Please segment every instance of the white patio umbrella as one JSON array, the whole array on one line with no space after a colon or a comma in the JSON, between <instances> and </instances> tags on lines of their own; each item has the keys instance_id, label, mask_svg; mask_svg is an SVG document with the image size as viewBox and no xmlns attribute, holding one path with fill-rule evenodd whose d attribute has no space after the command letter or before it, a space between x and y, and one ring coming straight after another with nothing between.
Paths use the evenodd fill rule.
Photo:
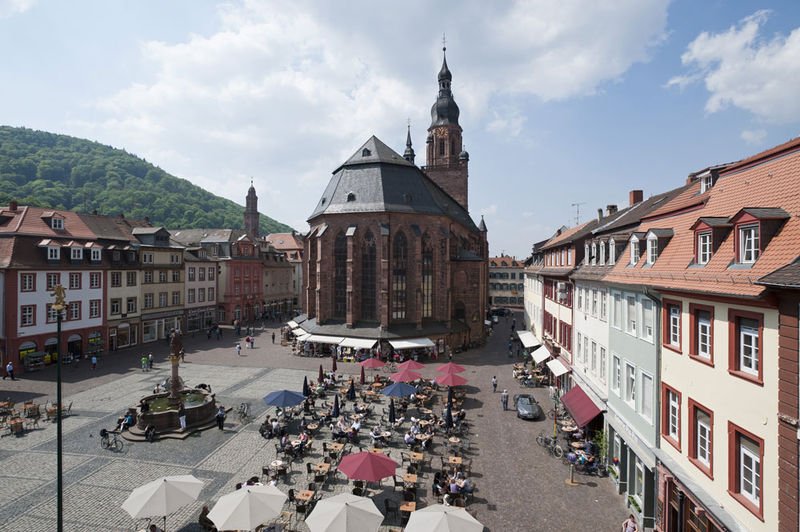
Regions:
<instances>
[{"instance_id":1,"label":"white patio umbrella","mask_svg":"<svg viewBox=\"0 0 800 532\"><path fill-rule=\"evenodd\" d=\"M376 532L385 518L370 498L360 497L347 492L332 497L320 500L305 521L311 532Z\"/></svg>"},{"instance_id":2,"label":"white patio umbrella","mask_svg":"<svg viewBox=\"0 0 800 532\"><path fill-rule=\"evenodd\" d=\"M463 532L483 532L484 526L468 513L464 508L448 506L437 504L412 512L405 528L405 532L450 532L454 531Z\"/></svg>"},{"instance_id":3,"label":"white patio umbrella","mask_svg":"<svg viewBox=\"0 0 800 532\"><path fill-rule=\"evenodd\" d=\"M166 525L166 516L186 505L196 501L203 487L203 482L191 475L165 476L134 489L121 507L135 519L139 519L155 517L163 517Z\"/></svg>"},{"instance_id":4,"label":"white patio umbrella","mask_svg":"<svg viewBox=\"0 0 800 532\"><path fill-rule=\"evenodd\" d=\"M213 509L209 512L208 517L219 530L252 530L267 521L279 515L288 496L272 485L264 486L244 486L232 493L223 496L218 500Z\"/></svg>"}]
</instances>

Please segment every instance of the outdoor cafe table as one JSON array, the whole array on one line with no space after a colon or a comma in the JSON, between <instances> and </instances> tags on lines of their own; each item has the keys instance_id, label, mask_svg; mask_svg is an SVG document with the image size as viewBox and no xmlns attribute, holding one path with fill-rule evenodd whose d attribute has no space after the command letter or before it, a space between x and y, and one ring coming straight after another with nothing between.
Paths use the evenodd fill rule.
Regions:
<instances>
[{"instance_id":1,"label":"outdoor cafe table","mask_svg":"<svg viewBox=\"0 0 800 532\"><path fill-rule=\"evenodd\" d=\"M418 410L421 414L428 415L432 414L432 410L425 408L418 408Z\"/></svg>"},{"instance_id":2,"label":"outdoor cafe table","mask_svg":"<svg viewBox=\"0 0 800 532\"><path fill-rule=\"evenodd\" d=\"M433 421L427 420L420 420L419 423L420 426L423 427L429 426L432 422Z\"/></svg>"},{"instance_id":3,"label":"outdoor cafe table","mask_svg":"<svg viewBox=\"0 0 800 532\"><path fill-rule=\"evenodd\" d=\"M421 463L424 457L423 453L417 452L410 452L409 455L411 462L416 463Z\"/></svg>"},{"instance_id":4,"label":"outdoor cafe table","mask_svg":"<svg viewBox=\"0 0 800 532\"><path fill-rule=\"evenodd\" d=\"M403 477L403 482L406 484L413 485L417 483L418 477L416 474L404 474Z\"/></svg>"},{"instance_id":5,"label":"outdoor cafe table","mask_svg":"<svg viewBox=\"0 0 800 532\"><path fill-rule=\"evenodd\" d=\"M453 436L454 437L450 437L448 441L453 444L459 444L461 443L461 439L457 437Z\"/></svg>"},{"instance_id":6,"label":"outdoor cafe table","mask_svg":"<svg viewBox=\"0 0 800 532\"><path fill-rule=\"evenodd\" d=\"M428 395L420 394L416 394L415 396L417 400L421 401L425 401L428 399Z\"/></svg>"},{"instance_id":7,"label":"outdoor cafe table","mask_svg":"<svg viewBox=\"0 0 800 532\"><path fill-rule=\"evenodd\" d=\"M302 442L298 439L299 440L293 440L290 442L293 448L294 447L298 447L300 446Z\"/></svg>"},{"instance_id":8,"label":"outdoor cafe table","mask_svg":"<svg viewBox=\"0 0 800 532\"><path fill-rule=\"evenodd\" d=\"M419 433L414 436L417 441L424 442L431 439L433 435Z\"/></svg>"},{"instance_id":9,"label":"outdoor cafe table","mask_svg":"<svg viewBox=\"0 0 800 532\"><path fill-rule=\"evenodd\" d=\"M296 499L301 501L306 502L312 499L314 495L314 491L308 490L303 490L295 493L295 497Z\"/></svg>"},{"instance_id":10,"label":"outdoor cafe table","mask_svg":"<svg viewBox=\"0 0 800 532\"><path fill-rule=\"evenodd\" d=\"M383 383L379 382L374 382L371 386L372 388L379 389L383 387L384 386Z\"/></svg>"},{"instance_id":11,"label":"outdoor cafe table","mask_svg":"<svg viewBox=\"0 0 800 532\"><path fill-rule=\"evenodd\" d=\"M385 439L387 439L391 438L392 433L389 431L385 431L381 433L381 437Z\"/></svg>"},{"instance_id":12,"label":"outdoor cafe table","mask_svg":"<svg viewBox=\"0 0 800 532\"><path fill-rule=\"evenodd\" d=\"M373 454L383 454L384 452L384 450L383 449L375 448L371 448L369 452Z\"/></svg>"},{"instance_id":13,"label":"outdoor cafe table","mask_svg":"<svg viewBox=\"0 0 800 532\"><path fill-rule=\"evenodd\" d=\"M462 458L457 456L449 456L448 459L448 463L452 465L456 465L457 466L462 464Z\"/></svg>"},{"instance_id":14,"label":"outdoor cafe table","mask_svg":"<svg viewBox=\"0 0 800 532\"><path fill-rule=\"evenodd\" d=\"M344 448L344 444L340 443L328 443L327 446L328 450L336 453L341 452Z\"/></svg>"},{"instance_id":15,"label":"outdoor cafe table","mask_svg":"<svg viewBox=\"0 0 800 532\"><path fill-rule=\"evenodd\" d=\"M330 470L331 464L322 462L324 463L318 463L313 466L314 471L319 474L327 474Z\"/></svg>"},{"instance_id":16,"label":"outdoor cafe table","mask_svg":"<svg viewBox=\"0 0 800 532\"><path fill-rule=\"evenodd\" d=\"M275 469L279 469L286 466L286 462L282 460L276 459L277 460L273 460L270 464L270 468Z\"/></svg>"},{"instance_id":17,"label":"outdoor cafe table","mask_svg":"<svg viewBox=\"0 0 800 532\"><path fill-rule=\"evenodd\" d=\"M23 419L19 418L13 418L9 423L10 428L12 434L20 434L24 432L24 423Z\"/></svg>"},{"instance_id":18,"label":"outdoor cafe table","mask_svg":"<svg viewBox=\"0 0 800 532\"><path fill-rule=\"evenodd\" d=\"M402 512L414 512L416 508L416 502L412 501L407 501L409 502L405 502L398 508Z\"/></svg>"},{"instance_id":19,"label":"outdoor cafe table","mask_svg":"<svg viewBox=\"0 0 800 532\"><path fill-rule=\"evenodd\" d=\"M317 423L311 423L307 426L308 430L309 430L313 432L319 429L319 424Z\"/></svg>"}]
</instances>

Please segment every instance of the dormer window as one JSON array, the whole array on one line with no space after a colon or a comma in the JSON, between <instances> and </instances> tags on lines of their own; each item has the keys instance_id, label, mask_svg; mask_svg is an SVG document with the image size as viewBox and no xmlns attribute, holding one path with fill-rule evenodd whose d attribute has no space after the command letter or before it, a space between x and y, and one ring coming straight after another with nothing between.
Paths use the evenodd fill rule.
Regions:
<instances>
[{"instance_id":1,"label":"dormer window","mask_svg":"<svg viewBox=\"0 0 800 532\"><path fill-rule=\"evenodd\" d=\"M601 265L605 265L606 254L605 251L605 242L601 241L599 244L599 264Z\"/></svg>"},{"instance_id":2,"label":"dormer window","mask_svg":"<svg viewBox=\"0 0 800 532\"><path fill-rule=\"evenodd\" d=\"M354 192L348 192L347 194L346 201L349 202L353 202L356 200L356 196Z\"/></svg>"},{"instance_id":3,"label":"dormer window","mask_svg":"<svg viewBox=\"0 0 800 532\"><path fill-rule=\"evenodd\" d=\"M735 237L736 263L743 265L751 265L757 261L760 255L790 216L787 212L779 208L746 208L741 210L730 219L730 224L735 227Z\"/></svg>"},{"instance_id":4,"label":"dormer window","mask_svg":"<svg viewBox=\"0 0 800 532\"><path fill-rule=\"evenodd\" d=\"M712 255L712 232L710 231L697 234L697 263L703 265L707 264L709 262Z\"/></svg>"},{"instance_id":5,"label":"dormer window","mask_svg":"<svg viewBox=\"0 0 800 532\"><path fill-rule=\"evenodd\" d=\"M591 264L595 266L597 259L597 244L592 242L591 247Z\"/></svg>"},{"instance_id":6,"label":"dormer window","mask_svg":"<svg viewBox=\"0 0 800 532\"><path fill-rule=\"evenodd\" d=\"M608 261L609 265L614 265L616 261L616 244L614 239L609 240L609 257Z\"/></svg>"},{"instance_id":7,"label":"dormer window","mask_svg":"<svg viewBox=\"0 0 800 532\"><path fill-rule=\"evenodd\" d=\"M638 262L640 255L639 241L636 236L632 236L630 242L630 265L634 265Z\"/></svg>"},{"instance_id":8,"label":"dormer window","mask_svg":"<svg viewBox=\"0 0 800 532\"><path fill-rule=\"evenodd\" d=\"M701 184L700 190L701 194L706 192L711 189L714 183L713 181L713 177L710 173L700 178Z\"/></svg>"},{"instance_id":9,"label":"dormer window","mask_svg":"<svg viewBox=\"0 0 800 532\"><path fill-rule=\"evenodd\" d=\"M656 237L651 237L647 239L647 256L646 263L649 265L653 265L658 257L658 241Z\"/></svg>"},{"instance_id":10,"label":"dormer window","mask_svg":"<svg viewBox=\"0 0 800 532\"><path fill-rule=\"evenodd\" d=\"M81 248L77 248L74 247L70 248L71 252L70 259L74 261L81 261L83 258L83 249Z\"/></svg>"},{"instance_id":11,"label":"dormer window","mask_svg":"<svg viewBox=\"0 0 800 532\"><path fill-rule=\"evenodd\" d=\"M368 148L364 148L363 150L362 148L361 156L363 157L367 157L371 156L371 152Z\"/></svg>"},{"instance_id":12,"label":"dormer window","mask_svg":"<svg viewBox=\"0 0 800 532\"><path fill-rule=\"evenodd\" d=\"M739 262L746 264L751 264L756 261L760 253L759 242L759 226L756 224L740 227L738 231L739 247Z\"/></svg>"},{"instance_id":13,"label":"dormer window","mask_svg":"<svg viewBox=\"0 0 800 532\"><path fill-rule=\"evenodd\" d=\"M47 249L48 256L48 260L55 261L59 260L60 258L60 247L50 246Z\"/></svg>"},{"instance_id":14,"label":"dormer window","mask_svg":"<svg viewBox=\"0 0 800 532\"><path fill-rule=\"evenodd\" d=\"M51 219L51 228L55 230L63 230L64 228L64 221L62 218L54 217L52 218Z\"/></svg>"},{"instance_id":15,"label":"dormer window","mask_svg":"<svg viewBox=\"0 0 800 532\"><path fill-rule=\"evenodd\" d=\"M589 244L587 242L584 247L584 253L585 257L584 260L584 264L589 264L591 259L590 248Z\"/></svg>"},{"instance_id":16,"label":"dormer window","mask_svg":"<svg viewBox=\"0 0 800 532\"><path fill-rule=\"evenodd\" d=\"M91 251L91 261L94 262L100 262L101 260L101 250L97 248L92 248Z\"/></svg>"}]
</instances>

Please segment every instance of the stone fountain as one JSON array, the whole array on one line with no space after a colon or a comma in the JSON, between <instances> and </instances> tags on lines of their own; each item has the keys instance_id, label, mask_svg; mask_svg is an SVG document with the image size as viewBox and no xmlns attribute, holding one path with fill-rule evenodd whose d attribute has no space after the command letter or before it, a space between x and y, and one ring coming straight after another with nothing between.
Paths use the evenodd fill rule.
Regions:
<instances>
[{"instance_id":1,"label":"stone fountain","mask_svg":"<svg viewBox=\"0 0 800 532\"><path fill-rule=\"evenodd\" d=\"M217 406L214 395L209 388L187 388L179 374L180 354L183 348L180 332L173 330L170 335L170 355L171 373L165 391L144 396L140 400L139 404L130 408L136 415L137 424L123 433L123 437L132 441L145 441L144 432L150 425L154 428L159 439L167 438L186 439L192 432L209 429L216 426L215 417ZM181 430L177 412L182 403L186 412L187 430ZM143 413L142 405L147 405Z\"/></svg>"}]
</instances>

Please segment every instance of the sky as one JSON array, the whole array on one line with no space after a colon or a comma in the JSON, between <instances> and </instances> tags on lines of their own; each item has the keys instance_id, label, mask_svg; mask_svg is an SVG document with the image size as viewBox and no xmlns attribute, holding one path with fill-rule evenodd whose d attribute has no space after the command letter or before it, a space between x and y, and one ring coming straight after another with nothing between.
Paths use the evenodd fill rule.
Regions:
<instances>
[{"instance_id":1,"label":"sky","mask_svg":"<svg viewBox=\"0 0 800 532\"><path fill-rule=\"evenodd\" d=\"M491 254L529 255L533 243L550 237L558 227L587 221L608 205L628 206L629 190L643 189L645 197L680 186L690 173L717 163L736 161L800 135L800 3L796 0L558 0L365 1L149 0L0 0L0 123L72 135L124 149L206 189L242 204L252 178L258 194L260 211L302 232L333 171L373 134L402 154L409 120L418 164L423 165L430 107L435 102L444 35L465 147L470 154L469 210L476 222L485 217Z\"/></svg>"}]
</instances>

